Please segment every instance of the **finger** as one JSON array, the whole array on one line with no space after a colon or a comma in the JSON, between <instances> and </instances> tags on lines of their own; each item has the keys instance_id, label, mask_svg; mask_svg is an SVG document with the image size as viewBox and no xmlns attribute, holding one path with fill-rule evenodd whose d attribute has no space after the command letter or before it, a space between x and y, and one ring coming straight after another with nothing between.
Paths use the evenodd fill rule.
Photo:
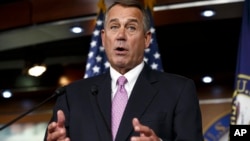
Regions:
<instances>
[{"instance_id":1,"label":"finger","mask_svg":"<svg viewBox=\"0 0 250 141\"><path fill-rule=\"evenodd\" d=\"M64 137L66 137L66 130L64 129L60 129L62 130L57 130L53 132L48 134L47 139L47 141L69 141L69 138L68 140Z\"/></svg>"},{"instance_id":2,"label":"finger","mask_svg":"<svg viewBox=\"0 0 250 141\"><path fill-rule=\"evenodd\" d=\"M149 127L142 124L140 122L138 119L139 118L134 118L132 122L134 127L134 129L135 131L140 133L140 136L150 136L155 133L153 133L153 132Z\"/></svg>"},{"instance_id":3,"label":"finger","mask_svg":"<svg viewBox=\"0 0 250 141\"><path fill-rule=\"evenodd\" d=\"M70 139L68 138L66 138L66 129L64 127L65 120L65 116L62 110L58 110L57 115L57 122L53 122L49 124L48 128L48 132L47 139L49 141L56 141L54 140L61 141L70 141Z\"/></svg>"},{"instance_id":4,"label":"finger","mask_svg":"<svg viewBox=\"0 0 250 141\"><path fill-rule=\"evenodd\" d=\"M138 119L139 118L134 118L132 122L133 124L134 129L135 131L140 133L140 136L145 136L143 132L141 132L141 129L140 129L142 125L141 124Z\"/></svg>"},{"instance_id":5,"label":"finger","mask_svg":"<svg viewBox=\"0 0 250 141\"><path fill-rule=\"evenodd\" d=\"M140 130L140 125L141 125L138 119L139 118L133 118L132 122L134 129L136 132L140 132L140 136L144 136L144 133L141 133ZM135 138L134 140L136 140Z\"/></svg>"},{"instance_id":6,"label":"finger","mask_svg":"<svg viewBox=\"0 0 250 141\"><path fill-rule=\"evenodd\" d=\"M53 122L49 124L48 127L48 133L51 133L55 131L56 129L56 122Z\"/></svg>"},{"instance_id":7,"label":"finger","mask_svg":"<svg viewBox=\"0 0 250 141\"><path fill-rule=\"evenodd\" d=\"M65 140L66 141L70 141L70 138L67 137Z\"/></svg>"},{"instance_id":8,"label":"finger","mask_svg":"<svg viewBox=\"0 0 250 141\"><path fill-rule=\"evenodd\" d=\"M58 128L53 132L48 134L48 138L52 141L56 141L54 140L61 141L65 141L66 139L66 129L64 128Z\"/></svg>"},{"instance_id":9,"label":"finger","mask_svg":"<svg viewBox=\"0 0 250 141\"><path fill-rule=\"evenodd\" d=\"M132 123L135 131L139 131L140 129L140 123L138 119L139 118L133 118Z\"/></svg>"},{"instance_id":10,"label":"finger","mask_svg":"<svg viewBox=\"0 0 250 141\"><path fill-rule=\"evenodd\" d=\"M134 137L131 137L130 141L149 141L150 140L151 141L153 139L146 137L138 137L132 136Z\"/></svg>"},{"instance_id":11,"label":"finger","mask_svg":"<svg viewBox=\"0 0 250 141\"><path fill-rule=\"evenodd\" d=\"M58 110L57 115L57 125L60 129L60 127L63 128L64 128L65 118L65 116L62 110Z\"/></svg>"}]
</instances>

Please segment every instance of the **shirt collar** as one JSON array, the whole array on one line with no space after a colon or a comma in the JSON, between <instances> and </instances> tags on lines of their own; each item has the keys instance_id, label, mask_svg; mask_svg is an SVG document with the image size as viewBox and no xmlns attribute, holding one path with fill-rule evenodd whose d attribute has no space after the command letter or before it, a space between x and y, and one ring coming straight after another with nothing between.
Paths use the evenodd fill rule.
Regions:
<instances>
[{"instance_id":1,"label":"shirt collar","mask_svg":"<svg viewBox=\"0 0 250 141\"><path fill-rule=\"evenodd\" d=\"M144 66L144 62L141 63L123 75L127 78L128 82L129 83L133 83L133 80L135 83L135 81L138 77ZM111 65L110 67L110 75L112 79L112 82L113 80L115 84L116 82L116 80L123 74L121 74L115 70Z\"/></svg>"}]
</instances>

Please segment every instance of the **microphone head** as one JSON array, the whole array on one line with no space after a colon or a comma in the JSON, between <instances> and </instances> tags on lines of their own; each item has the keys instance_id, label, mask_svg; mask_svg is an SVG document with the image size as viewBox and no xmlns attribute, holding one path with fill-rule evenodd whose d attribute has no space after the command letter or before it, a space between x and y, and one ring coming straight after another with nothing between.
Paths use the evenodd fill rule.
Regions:
<instances>
[{"instance_id":1,"label":"microphone head","mask_svg":"<svg viewBox=\"0 0 250 141\"><path fill-rule=\"evenodd\" d=\"M55 91L55 95L60 95L64 93L65 91L65 87L59 87L61 88L57 88Z\"/></svg>"},{"instance_id":2,"label":"microphone head","mask_svg":"<svg viewBox=\"0 0 250 141\"><path fill-rule=\"evenodd\" d=\"M98 89L96 85L93 85L91 88L91 92L93 96L94 94L94 96L98 94Z\"/></svg>"}]
</instances>

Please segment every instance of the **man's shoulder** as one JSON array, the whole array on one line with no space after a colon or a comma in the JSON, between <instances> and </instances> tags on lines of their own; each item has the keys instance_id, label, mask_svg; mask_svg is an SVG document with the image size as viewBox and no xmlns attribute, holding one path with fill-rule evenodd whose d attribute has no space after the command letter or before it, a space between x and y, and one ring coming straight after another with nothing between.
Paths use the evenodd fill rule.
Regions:
<instances>
[{"instance_id":1,"label":"man's shoulder","mask_svg":"<svg viewBox=\"0 0 250 141\"><path fill-rule=\"evenodd\" d=\"M155 75L158 79L163 80L169 80L174 81L172 80L181 81L191 81L189 80L193 81L191 79L186 76L175 73L166 72L160 71L153 71L153 75Z\"/></svg>"},{"instance_id":2,"label":"man's shoulder","mask_svg":"<svg viewBox=\"0 0 250 141\"><path fill-rule=\"evenodd\" d=\"M147 65L145 65L144 70L141 72L145 75L150 79L154 80L155 79L162 81L191 81L189 80L193 81L191 79L183 75L175 73L173 73L165 71L154 70L152 69Z\"/></svg>"}]
</instances>

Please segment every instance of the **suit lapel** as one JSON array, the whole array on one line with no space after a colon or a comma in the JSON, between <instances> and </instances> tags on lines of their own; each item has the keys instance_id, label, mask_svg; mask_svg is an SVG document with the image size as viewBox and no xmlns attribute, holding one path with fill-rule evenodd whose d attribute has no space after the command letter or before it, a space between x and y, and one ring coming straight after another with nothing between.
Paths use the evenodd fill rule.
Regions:
<instances>
[{"instance_id":1,"label":"suit lapel","mask_svg":"<svg viewBox=\"0 0 250 141\"><path fill-rule=\"evenodd\" d=\"M99 103L102 114L103 114L107 124L108 124L109 128L111 127L111 80L110 75L107 75L107 76L100 86L100 90L99 94L101 94L97 96L98 98L98 103Z\"/></svg>"},{"instance_id":2,"label":"suit lapel","mask_svg":"<svg viewBox=\"0 0 250 141\"><path fill-rule=\"evenodd\" d=\"M100 78L102 79L98 79L96 83L94 85L97 87L98 93L90 99L93 101L91 102L94 108L93 111L95 114L96 125L100 136L101 136L101 140L110 141L112 140L111 129L111 106L111 79L109 73L104 74L106 75L102 75L105 76Z\"/></svg>"},{"instance_id":3,"label":"suit lapel","mask_svg":"<svg viewBox=\"0 0 250 141\"><path fill-rule=\"evenodd\" d=\"M127 140L129 140L127 138L131 135L133 131L132 120L135 117L140 118L144 112L150 104L153 99L157 93L156 89L152 87L152 83L156 81L156 80L153 76L153 79L150 74L151 70L145 65L145 66L142 72L139 76L136 82L130 97L121 122L119 130L117 134L117 136L116 141Z\"/></svg>"}]
</instances>

